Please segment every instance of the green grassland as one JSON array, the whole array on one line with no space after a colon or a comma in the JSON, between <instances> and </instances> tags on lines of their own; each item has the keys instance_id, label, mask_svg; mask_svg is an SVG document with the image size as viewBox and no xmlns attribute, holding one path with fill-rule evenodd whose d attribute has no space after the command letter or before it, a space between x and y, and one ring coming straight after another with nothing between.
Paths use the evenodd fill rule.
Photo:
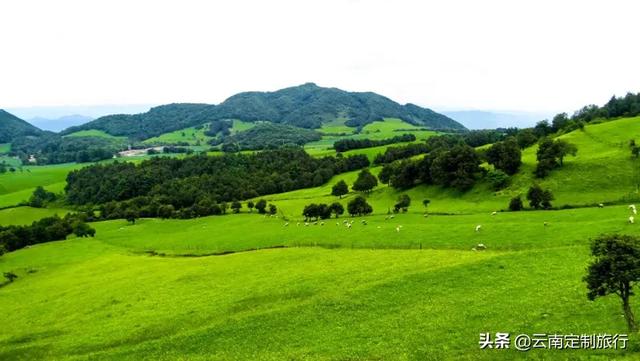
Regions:
<instances>
[{"instance_id":1,"label":"green grassland","mask_svg":"<svg viewBox=\"0 0 640 361\"><path fill-rule=\"evenodd\" d=\"M126 141L128 137L119 136L115 136L107 133L101 130L93 129L88 130L83 130L71 133L64 137L96 137L114 140L122 141Z\"/></svg>"},{"instance_id":2,"label":"green grassland","mask_svg":"<svg viewBox=\"0 0 640 361\"><path fill-rule=\"evenodd\" d=\"M631 156L627 141L640 134L640 117L597 124L560 136L577 145L578 153L539 184L555 193L554 205L591 206L551 211L493 212L505 209L511 196L524 193L534 180L535 146L523 151L523 167L506 189L495 193L482 181L467 193L423 185L407 191L413 201L408 213L395 215L391 220L387 213L401 192L381 184L366 196L375 213L363 218L342 217L305 225L301 215L304 204L346 202L356 195L352 192L341 199L330 195L332 185L342 178L351 185L359 172L340 174L323 186L262 197L278 205L277 217L264 216L242 209L242 213L185 220L139 219L134 225L121 220L92 223L97 231L95 239L72 239L33 246L0 257L0 272L15 271L18 280L0 288L0 324L12 326L0 335L0 359L151 360L492 360L639 359L640 339L632 334L628 351L575 350L535 350L524 354L514 350L479 350L479 332L586 334L627 332L619 301L615 296L588 302L583 278L589 259L589 239L601 233L618 232L640 236L640 224L629 224L627 203L637 201L639 165ZM43 168L38 180L24 173L0 175L0 199L33 189L40 181L51 187L64 186L64 172L77 165ZM36 212L56 213L64 210L36 210L22 207L0 211L0 224L37 218ZM371 134L401 134L380 122ZM421 200L431 199L426 218ZM640 300L631 299L635 312L640 312ZM480 242L487 246L487 251L471 250ZM344 220L355 221L351 230L343 225ZM602 208L592 206L601 202L607 204Z\"/></svg>"},{"instance_id":3,"label":"green grassland","mask_svg":"<svg viewBox=\"0 0 640 361\"><path fill-rule=\"evenodd\" d=\"M418 138L416 142L420 142L438 133L434 131L426 130L398 119L392 118L385 118L384 121L375 122L368 124L358 133L353 132L357 129L344 125L344 120L336 120L325 124L318 130L324 135L321 140L309 143L305 145L305 150L310 154L316 156L328 156L337 154L332 148L334 142L343 139L367 139L378 140L387 139L407 133L413 134ZM365 154L372 160L378 153L382 153L389 146L381 146L369 148L353 150L345 153L345 155L354 154ZM395 145L408 144L406 143L400 143Z\"/></svg>"},{"instance_id":4,"label":"green grassland","mask_svg":"<svg viewBox=\"0 0 640 361\"><path fill-rule=\"evenodd\" d=\"M11 150L11 143L3 143L1 144L0 145L0 154L5 154L10 152Z\"/></svg>"},{"instance_id":5,"label":"green grassland","mask_svg":"<svg viewBox=\"0 0 640 361\"><path fill-rule=\"evenodd\" d=\"M54 215L63 216L70 211L59 208L44 208L22 207L17 207L13 208L9 208L0 210L0 226L15 225L27 225L42 218L54 216Z\"/></svg>"},{"instance_id":6,"label":"green grassland","mask_svg":"<svg viewBox=\"0 0 640 361\"><path fill-rule=\"evenodd\" d=\"M163 134L159 136L147 139L142 143L147 144L166 144L187 143L190 145L200 145L205 144L212 138L204 134L206 128L202 126L199 130L194 127L187 128Z\"/></svg>"}]
</instances>

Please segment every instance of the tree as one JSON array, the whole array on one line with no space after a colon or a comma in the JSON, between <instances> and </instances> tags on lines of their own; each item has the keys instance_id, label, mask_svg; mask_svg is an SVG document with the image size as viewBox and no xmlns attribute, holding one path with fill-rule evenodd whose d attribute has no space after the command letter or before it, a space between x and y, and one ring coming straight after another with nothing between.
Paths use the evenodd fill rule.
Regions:
<instances>
[{"instance_id":1,"label":"tree","mask_svg":"<svg viewBox=\"0 0 640 361\"><path fill-rule=\"evenodd\" d=\"M242 208L242 204L238 201L233 201L231 205L231 210L232 208L233 213L237 214L239 213L241 208Z\"/></svg>"},{"instance_id":2,"label":"tree","mask_svg":"<svg viewBox=\"0 0 640 361\"><path fill-rule=\"evenodd\" d=\"M45 190L42 186L38 186L34 191L31 196L29 200L29 206L37 208L42 208L48 203L53 201L56 199L56 195L53 193Z\"/></svg>"},{"instance_id":3,"label":"tree","mask_svg":"<svg viewBox=\"0 0 640 361\"><path fill-rule=\"evenodd\" d=\"M0 256L1 256L7 252L6 247L2 244L0 244Z\"/></svg>"},{"instance_id":4,"label":"tree","mask_svg":"<svg viewBox=\"0 0 640 361\"><path fill-rule=\"evenodd\" d=\"M248 201L247 204L248 210L249 208L249 210L251 214L255 205L253 201Z\"/></svg>"},{"instance_id":5,"label":"tree","mask_svg":"<svg viewBox=\"0 0 640 361\"><path fill-rule=\"evenodd\" d=\"M583 279L587 285L588 291L587 296L589 300L593 301L597 298L612 294L617 294L621 298L624 316L630 331L635 332L639 329L629 302L630 296L634 295L632 288L640 279L640 239L627 235L611 234L613 235L601 235L594 240L591 247L591 253L595 258L587 269L587 274Z\"/></svg>"},{"instance_id":6,"label":"tree","mask_svg":"<svg viewBox=\"0 0 640 361\"><path fill-rule=\"evenodd\" d=\"M489 171L486 176L491 185L492 189L496 191L500 190L508 186L509 182L509 177L506 173L501 170L497 169L498 170Z\"/></svg>"},{"instance_id":7,"label":"tree","mask_svg":"<svg viewBox=\"0 0 640 361\"><path fill-rule=\"evenodd\" d=\"M406 194L401 194L398 198L396 203L394 206L394 210L397 212L401 210L402 212L406 212L407 211L409 206L410 206L411 201L410 197Z\"/></svg>"},{"instance_id":8,"label":"tree","mask_svg":"<svg viewBox=\"0 0 640 361\"><path fill-rule=\"evenodd\" d=\"M511 199L509 205L509 210L514 211L519 211L523 209L523 203L520 195Z\"/></svg>"},{"instance_id":9,"label":"tree","mask_svg":"<svg viewBox=\"0 0 640 361\"><path fill-rule=\"evenodd\" d=\"M78 237L94 237L96 232L92 227L83 222L76 222L73 228L73 233Z\"/></svg>"},{"instance_id":10,"label":"tree","mask_svg":"<svg viewBox=\"0 0 640 361\"><path fill-rule=\"evenodd\" d=\"M335 184L332 188L332 195L337 196L341 199L342 196L347 194L349 191L347 183L343 180L341 180Z\"/></svg>"},{"instance_id":11,"label":"tree","mask_svg":"<svg viewBox=\"0 0 640 361\"><path fill-rule=\"evenodd\" d=\"M370 192L378 183L377 178L367 169L363 169L358 175L356 180L353 185L353 190L366 193Z\"/></svg>"},{"instance_id":12,"label":"tree","mask_svg":"<svg viewBox=\"0 0 640 361\"><path fill-rule=\"evenodd\" d=\"M537 153L537 157L538 163L535 172L534 172L537 177L542 178L549 174L549 172L553 169L563 165L563 161L565 156L570 155L575 156L577 153L577 147L573 144L561 139L553 140L545 137L540 143Z\"/></svg>"},{"instance_id":13,"label":"tree","mask_svg":"<svg viewBox=\"0 0 640 361\"><path fill-rule=\"evenodd\" d=\"M315 218L317 219L319 217L318 206L317 204L313 203L306 205L303 210L302 214L305 218L305 221Z\"/></svg>"},{"instance_id":14,"label":"tree","mask_svg":"<svg viewBox=\"0 0 640 361\"><path fill-rule=\"evenodd\" d=\"M425 208L426 210L431 202L429 199L428 199L424 199L422 202L422 203Z\"/></svg>"},{"instance_id":15,"label":"tree","mask_svg":"<svg viewBox=\"0 0 640 361\"><path fill-rule=\"evenodd\" d=\"M528 189L527 198L531 207L538 209L542 208L547 209L551 208L551 202L554 198L552 194L549 190L543 190L539 185L535 184Z\"/></svg>"},{"instance_id":16,"label":"tree","mask_svg":"<svg viewBox=\"0 0 640 361\"><path fill-rule=\"evenodd\" d=\"M512 137L505 141L496 143L487 150L486 155L488 163L494 165L495 168L503 171L510 176L517 172L521 164L521 150L516 140Z\"/></svg>"},{"instance_id":17,"label":"tree","mask_svg":"<svg viewBox=\"0 0 640 361\"><path fill-rule=\"evenodd\" d=\"M462 191L469 190L476 182L483 170L480 167L481 161L474 149L466 145L458 145L447 151L442 151L437 154L431 165L430 170L431 177L435 183L447 187L452 187Z\"/></svg>"},{"instance_id":18,"label":"tree","mask_svg":"<svg viewBox=\"0 0 640 361\"><path fill-rule=\"evenodd\" d=\"M271 215L275 215L277 212L277 207L273 204L269 204L269 214Z\"/></svg>"},{"instance_id":19,"label":"tree","mask_svg":"<svg viewBox=\"0 0 640 361\"><path fill-rule=\"evenodd\" d=\"M389 185L391 179L395 172L395 167L392 163L388 163L383 166L379 174L378 173L378 177L381 183Z\"/></svg>"},{"instance_id":20,"label":"tree","mask_svg":"<svg viewBox=\"0 0 640 361\"><path fill-rule=\"evenodd\" d=\"M371 206L367 203L365 198L361 196L357 196L357 197L350 201L347 206L347 209L350 215L354 216L356 215L360 216L370 214L373 210Z\"/></svg>"},{"instance_id":21,"label":"tree","mask_svg":"<svg viewBox=\"0 0 640 361\"><path fill-rule=\"evenodd\" d=\"M139 216L139 214L137 210L131 207L129 208L127 208L124 215L125 215L125 219L128 220L126 221L132 224L135 224L136 220Z\"/></svg>"},{"instance_id":22,"label":"tree","mask_svg":"<svg viewBox=\"0 0 640 361\"><path fill-rule=\"evenodd\" d=\"M159 206L158 211L158 216L163 219L165 219L172 218L174 214L175 210L173 206L173 205L168 204L170 205L163 205Z\"/></svg>"},{"instance_id":23,"label":"tree","mask_svg":"<svg viewBox=\"0 0 640 361\"><path fill-rule=\"evenodd\" d=\"M266 200L262 199L260 199L255 205L255 207L257 210L259 214L265 214L266 212L267 203Z\"/></svg>"},{"instance_id":24,"label":"tree","mask_svg":"<svg viewBox=\"0 0 640 361\"><path fill-rule=\"evenodd\" d=\"M329 211L335 215L335 218L337 218L344 213L344 207L339 202L335 202L330 205L329 206Z\"/></svg>"}]
</instances>

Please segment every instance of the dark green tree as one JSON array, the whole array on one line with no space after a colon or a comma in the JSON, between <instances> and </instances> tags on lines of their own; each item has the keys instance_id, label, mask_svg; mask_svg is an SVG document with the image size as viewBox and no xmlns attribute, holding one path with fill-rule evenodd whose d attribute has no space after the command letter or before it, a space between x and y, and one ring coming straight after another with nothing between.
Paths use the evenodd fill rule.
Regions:
<instances>
[{"instance_id":1,"label":"dark green tree","mask_svg":"<svg viewBox=\"0 0 640 361\"><path fill-rule=\"evenodd\" d=\"M139 215L138 211L134 208L131 207L131 208L126 209L124 214L125 218L129 223L134 224L139 216Z\"/></svg>"},{"instance_id":2,"label":"dark green tree","mask_svg":"<svg viewBox=\"0 0 640 361\"><path fill-rule=\"evenodd\" d=\"M391 179L395 172L395 167L392 163L388 163L383 166L379 174L378 173L378 177L381 183L389 185Z\"/></svg>"},{"instance_id":3,"label":"dark green tree","mask_svg":"<svg viewBox=\"0 0 640 361\"><path fill-rule=\"evenodd\" d=\"M535 184L529 188L527 194L527 198L531 207L538 209L542 208L547 209L551 208L551 202L554 198L552 193L548 190L542 189L539 185Z\"/></svg>"},{"instance_id":4,"label":"dark green tree","mask_svg":"<svg viewBox=\"0 0 640 361\"><path fill-rule=\"evenodd\" d=\"M378 183L377 178L367 169L363 169L358 175L356 180L353 185L353 190L366 193L370 192Z\"/></svg>"},{"instance_id":5,"label":"dark green tree","mask_svg":"<svg viewBox=\"0 0 640 361\"><path fill-rule=\"evenodd\" d=\"M247 204L247 208L248 208L250 213L252 213L253 209L255 205L253 201L248 201Z\"/></svg>"},{"instance_id":6,"label":"dark green tree","mask_svg":"<svg viewBox=\"0 0 640 361\"><path fill-rule=\"evenodd\" d=\"M341 203L337 202L335 202L328 206L331 213L335 215L335 218L337 218L344 213L344 208Z\"/></svg>"},{"instance_id":7,"label":"dark green tree","mask_svg":"<svg viewBox=\"0 0 640 361\"><path fill-rule=\"evenodd\" d=\"M394 210L397 212L401 211L403 212L407 212L409 205L410 207L411 201L410 197L406 194L401 194L398 198L396 203L394 206Z\"/></svg>"},{"instance_id":8,"label":"dark green tree","mask_svg":"<svg viewBox=\"0 0 640 361\"><path fill-rule=\"evenodd\" d=\"M268 209L269 207L269 214L271 215L275 215L277 213L277 209L276 205L273 204L269 204Z\"/></svg>"},{"instance_id":9,"label":"dark green tree","mask_svg":"<svg viewBox=\"0 0 640 361\"><path fill-rule=\"evenodd\" d=\"M346 195L349 191L347 183L343 180L341 180L335 184L332 188L332 195L337 196L341 199L343 195Z\"/></svg>"},{"instance_id":10,"label":"dark green tree","mask_svg":"<svg viewBox=\"0 0 640 361\"><path fill-rule=\"evenodd\" d=\"M19 277L14 273L12 272L4 272L3 275L8 281L10 283L14 281L14 280Z\"/></svg>"},{"instance_id":11,"label":"dark green tree","mask_svg":"<svg viewBox=\"0 0 640 361\"><path fill-rule=\"evenodd\" d=\"M54 193L47 191L41 186L38 186L34 191L32 195L29 200L29 206L37 208L41 208L45 206L49 202L55 201L56 197Z\"/></svg>"},{"instance_id":12,"label":"dark green tree","mask_svg":"<svg viewBox=\"0 0 640 361\"><path fill-rule=\"evenodd\" d=\"M261 214L265 214L266 212L267 203L266 200L262 199L260 199L255 205L256 210Z\"/></svg>"},{"instance_id":13,"label":"dark green tree","mask_svg":"<svg viewBox=\"0 0 640 361\"><path fill-rule=\"evenodd\" d=\"M237 214L239 213L241 208L242 208L242 204L238 201L233 201L231 205L231 208L233 213Z\"/></svg>"},{"instance_id":14,"label":"dark green tree","mask_svg":"<svg viewBox=\"0 0 640 361\"><path fill-rule=\"evenodd\" d=\"M495 143L487 150L486 155L488 163L494 165L495 168L503 171L509 175L516 174L521 164L521 150L516 140L511 137L504 141Z\"/></svg>"},{"instance_id":15,"label":"dark green tree","mask_svg":"<svg viewBox=\"0 0 640 361\"><path fill-rule=\"evenodd\" d=\"M509 205L509 210L514 211L519 211L523 209L523 203L520 195L511 199Z\"/></svg>"},{"instance_id":16,"label":"dark green tree","mask_svg":"<svg viewBox=\"0 0 640 361\"><path fill-rule=\"evenodd\" d=\"M351 200L348 204L347 209L350 215L354 216L358 215L359 216L370 214L373 210L371 206L367 203L365 198L361 196L357 196L357 197Z\"/></svg>"},{"instance_id":17,"label":"dark green tree","mask_svg":"<svg viewBox=\"0 0 640 361\"><path fill-rule=\"evenodd\" d=\"M611 294L616 294L621 299L624 316L630 331L634 332L638 330L634 314L630 305L630 297L634 295L633 286L640 281L640 241L637 237L626 235L614 234L610 235L601 235L594 240L591 247L591 252L594 258L587 270L587 274L584 278L588 289L587 298L591 300Z\"/></svg>"}]
</instances>

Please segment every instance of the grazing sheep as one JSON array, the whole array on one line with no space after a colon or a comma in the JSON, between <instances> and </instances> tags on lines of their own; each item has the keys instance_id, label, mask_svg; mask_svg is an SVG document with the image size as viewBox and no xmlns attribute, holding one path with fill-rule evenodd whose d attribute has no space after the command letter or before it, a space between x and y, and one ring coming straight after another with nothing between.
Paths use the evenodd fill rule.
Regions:
<instances>
[{"instance_id":1,"label":"grazing sheep","mask_svg":"<svg viewBox=\"0 0 640 361\"><path fill-rule=\"evenodd\" d=\"M346 227L349 229L351 229L352 226L351 223L347 223Z\"/></svg>"},{"instance_id":2,"label":"grazing sheep","mask_svg":"<svg viewBox=\"0 0 640 361\"><path fill-rule=\"evenodd\" d=\"M482 226L481 225L477 225L475 228L475 232L479 232Z\"/></svg>"},{"instance_id":3,"label":"grazing sheep","mask_svg":"<svg viewBox=\"0 0 640 361\"><path fill-rule=\"evenodd\" d=\"M322 222L320 224L321 226L325 226L323 225L326 223Z\"/></svg>"},{"instance_id":4,"label":"grazing sheep","mask_svg":"<svg viewBox=\"0 0 640 361\"><path fill-rule=\"evenodd\" d=\"M548 222L544 221L546 222L543 222L544 227L547 227L548 226Z\"/></svg>"},{"instance_id":5,"label":"grazing sheep","mask_svg":"<svg viewBox=\"0 0 640 361\"><path fill-rule=\"evenodd\" d=\"M396 228L396 232L399 233L400 231L400 226L397 226Z\"/></svg>"},{"instance_id":6,"label":"grazing sheep","mask_svg":"<svg viewBox=\"0 0 640 361\"><path fill-rule=\"evenodd\" d=\"M286 227L290 226L289 225L289 222L287 222L283 225Z\"/></svg>"},{"instance_id":7,"label":"grazing sheep","mask_svg":"<svg viewBox=\"0 0 640 361\"><path fill-rule=\"evenodd\" d=\"M637 215L637 212L635 208L633 208L632 211L634 215Z\"/></svg>"},{"instance_id":8,"label":"grazing sheep","mask_svg":"<svg viewBox=\"0 0 640 361\"><path fill-rule=\"evenodd\" d=\"M477 245L476 248L478 250L485 250L486 248L487 247L483 244L481 243Z\"/></svg>"},{"instance_id":9,"label":"grazing sheep","mask_svg":"<svg viewBox=\"0 0 640 361\"><path fill-rule=\"evenodd\" d=\"M497 215L497 212L495 211L491 213L492 216Z\"/></svg>"},{"instance_id":10,"label":"grazing sheep","mask_svg":"<svg viewBox=\"0 0 640 361\"><path fill-rule=\"evenodd\" d=\"M636 208L634 204L632 204L627 207L631 209L632 209Z\"/></svg>"},{"instance_id":11,"label":"grazing sheep","mask_svg":"<svg viewBox=\"0 0 640 361\"><path fill-rule=\"evenodd\" d=\"M427 218L429 216L426 212L423 216L423 217Z\"/></svg>"},{"instance_id":12,"label":"grazing sheep","mask_svg":"<svg viewBox=\"0 0 640 361\"><path fill-rule=\"evenodd\" d=\"M600 208L604 208L604 204L603 203L599 203L598 206Z\"/></svg>"},{"instance_id":13,"label":"grazing sheep","mask_svg":"<svg viewBox=\"0 0 640 361\"><path fill-rule=\"evenodd\" d=\"M336 226L339 226L339 222L336 222Z\"/></svg>"},{"instance_id":14,"label":"grazing sheep","mask_svg":"<svg viewBox=\"0 0 640 361\"><path fill-rule=\"evenodd\" d=\"M317 221L312 224L314 225L318 225L318 222Z\"/></svg>"},{"instance_id":15,"label":"grazing sheep","mask_svg":"<svg viewBox=\"0 0 640 361\"><path fill-rule=\"evenodd\" d=\"M633 224L634 222L634 218L633 216L629 216L628 221L629 224Z\"/></svg>"},{"instance_id":16,"label":"grazing sheep","mask_svg":"<svg viewBox=\"0 0 640 361\"><path fill-rule=\"evenodd\" d=\"M389 218L389 219L393 219L396 217L394 215L390 215Z\"/></svg>"},{"instance_id":17,"label":"grazing sheep","mask_svg":"<svg viewBox=\"0 0 640 361\"><path fill-rule=\"evenodd\" d=\"M297 222L297 226L300 226L300 222Z\"/></svg>"},{"instance_id":18,"label":"grazing sheep","mask_svg":"<svg viewBox=\"0 0 640 361\"><path fill-rule=\"evenodd\" d=\"M309 226L309 223L307 222L306 221L304 225L306 226Z\"/></svg>"}]
</instances>

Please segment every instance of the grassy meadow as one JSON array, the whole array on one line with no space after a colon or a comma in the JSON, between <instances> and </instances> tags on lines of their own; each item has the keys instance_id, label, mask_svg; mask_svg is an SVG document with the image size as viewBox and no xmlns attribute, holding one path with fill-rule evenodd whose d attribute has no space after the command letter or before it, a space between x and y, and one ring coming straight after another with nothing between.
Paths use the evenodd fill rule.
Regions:
<instances>
[{"instance_id":1,"label":"grassy meadow","mask_svg":"<svg viewBox=\"0 0 640 361\"><path fill-rule=\"evenodd\" d=\"M627 141L640 133L640 117L586 125L585 129L560 136L578 146L577 156L565 158L565 165L538 183L555 194L554 205L573 208L548 211L504 212L511 197L524 193L534 180L535 146L523 151L523 167L505 190L495 192L483 181L465 194L435 186L418 186L406 192L413 200L408 212L388 216L400 192L380 183L366 198L375 210L369 217L343 217L305 224L301 213L305 204L340 202L344 205L356 195L353 191L341 199L330 195L332 186L341 179L352 185L358 172L337 175L323 186L261 197L279 207L275 218L248 212L246 204L241 213L184 220L139 219L133 224L121 219L91 223L97 232L95 238L77 238L36 245L0 256L0 272L13 272L19 276L13 283L0 287L0 324L10 326L0 333L0 360L514 360L637 360L640 356L640 337L631 334L628 350L535 350L525 353L514 350L479 350L479 332L572 334L628 333L617 296L588 301L583 277L588 264L590 239L600 234L616 232L640 236L640 224L628 224L629 203L639 201L640 165L630 154ZM24 167L27 171L0 175L0 206L15 205L40 184L55 192L62 192L66 173L83 165ZM0 225L25 224L48 215L65 213L65 209L17 207L0 210ZM407 124L387 121L365 126L366 137L399 135ZM322 129L325 134L346 133L343 123L335 122ZM325 135L327 143L307 146L311 154L322 154L333 135ZM371 157L384 149L358 149ZM632 297L633 310L640 313L640 300ZM431 135L421 130L415 131L419 140ZM473 250L480 242L488 248L484 251ZM432 200L425 210L422 199ZM351 230L343 222L354 221Z\"/></svg>"}]
</instances>

